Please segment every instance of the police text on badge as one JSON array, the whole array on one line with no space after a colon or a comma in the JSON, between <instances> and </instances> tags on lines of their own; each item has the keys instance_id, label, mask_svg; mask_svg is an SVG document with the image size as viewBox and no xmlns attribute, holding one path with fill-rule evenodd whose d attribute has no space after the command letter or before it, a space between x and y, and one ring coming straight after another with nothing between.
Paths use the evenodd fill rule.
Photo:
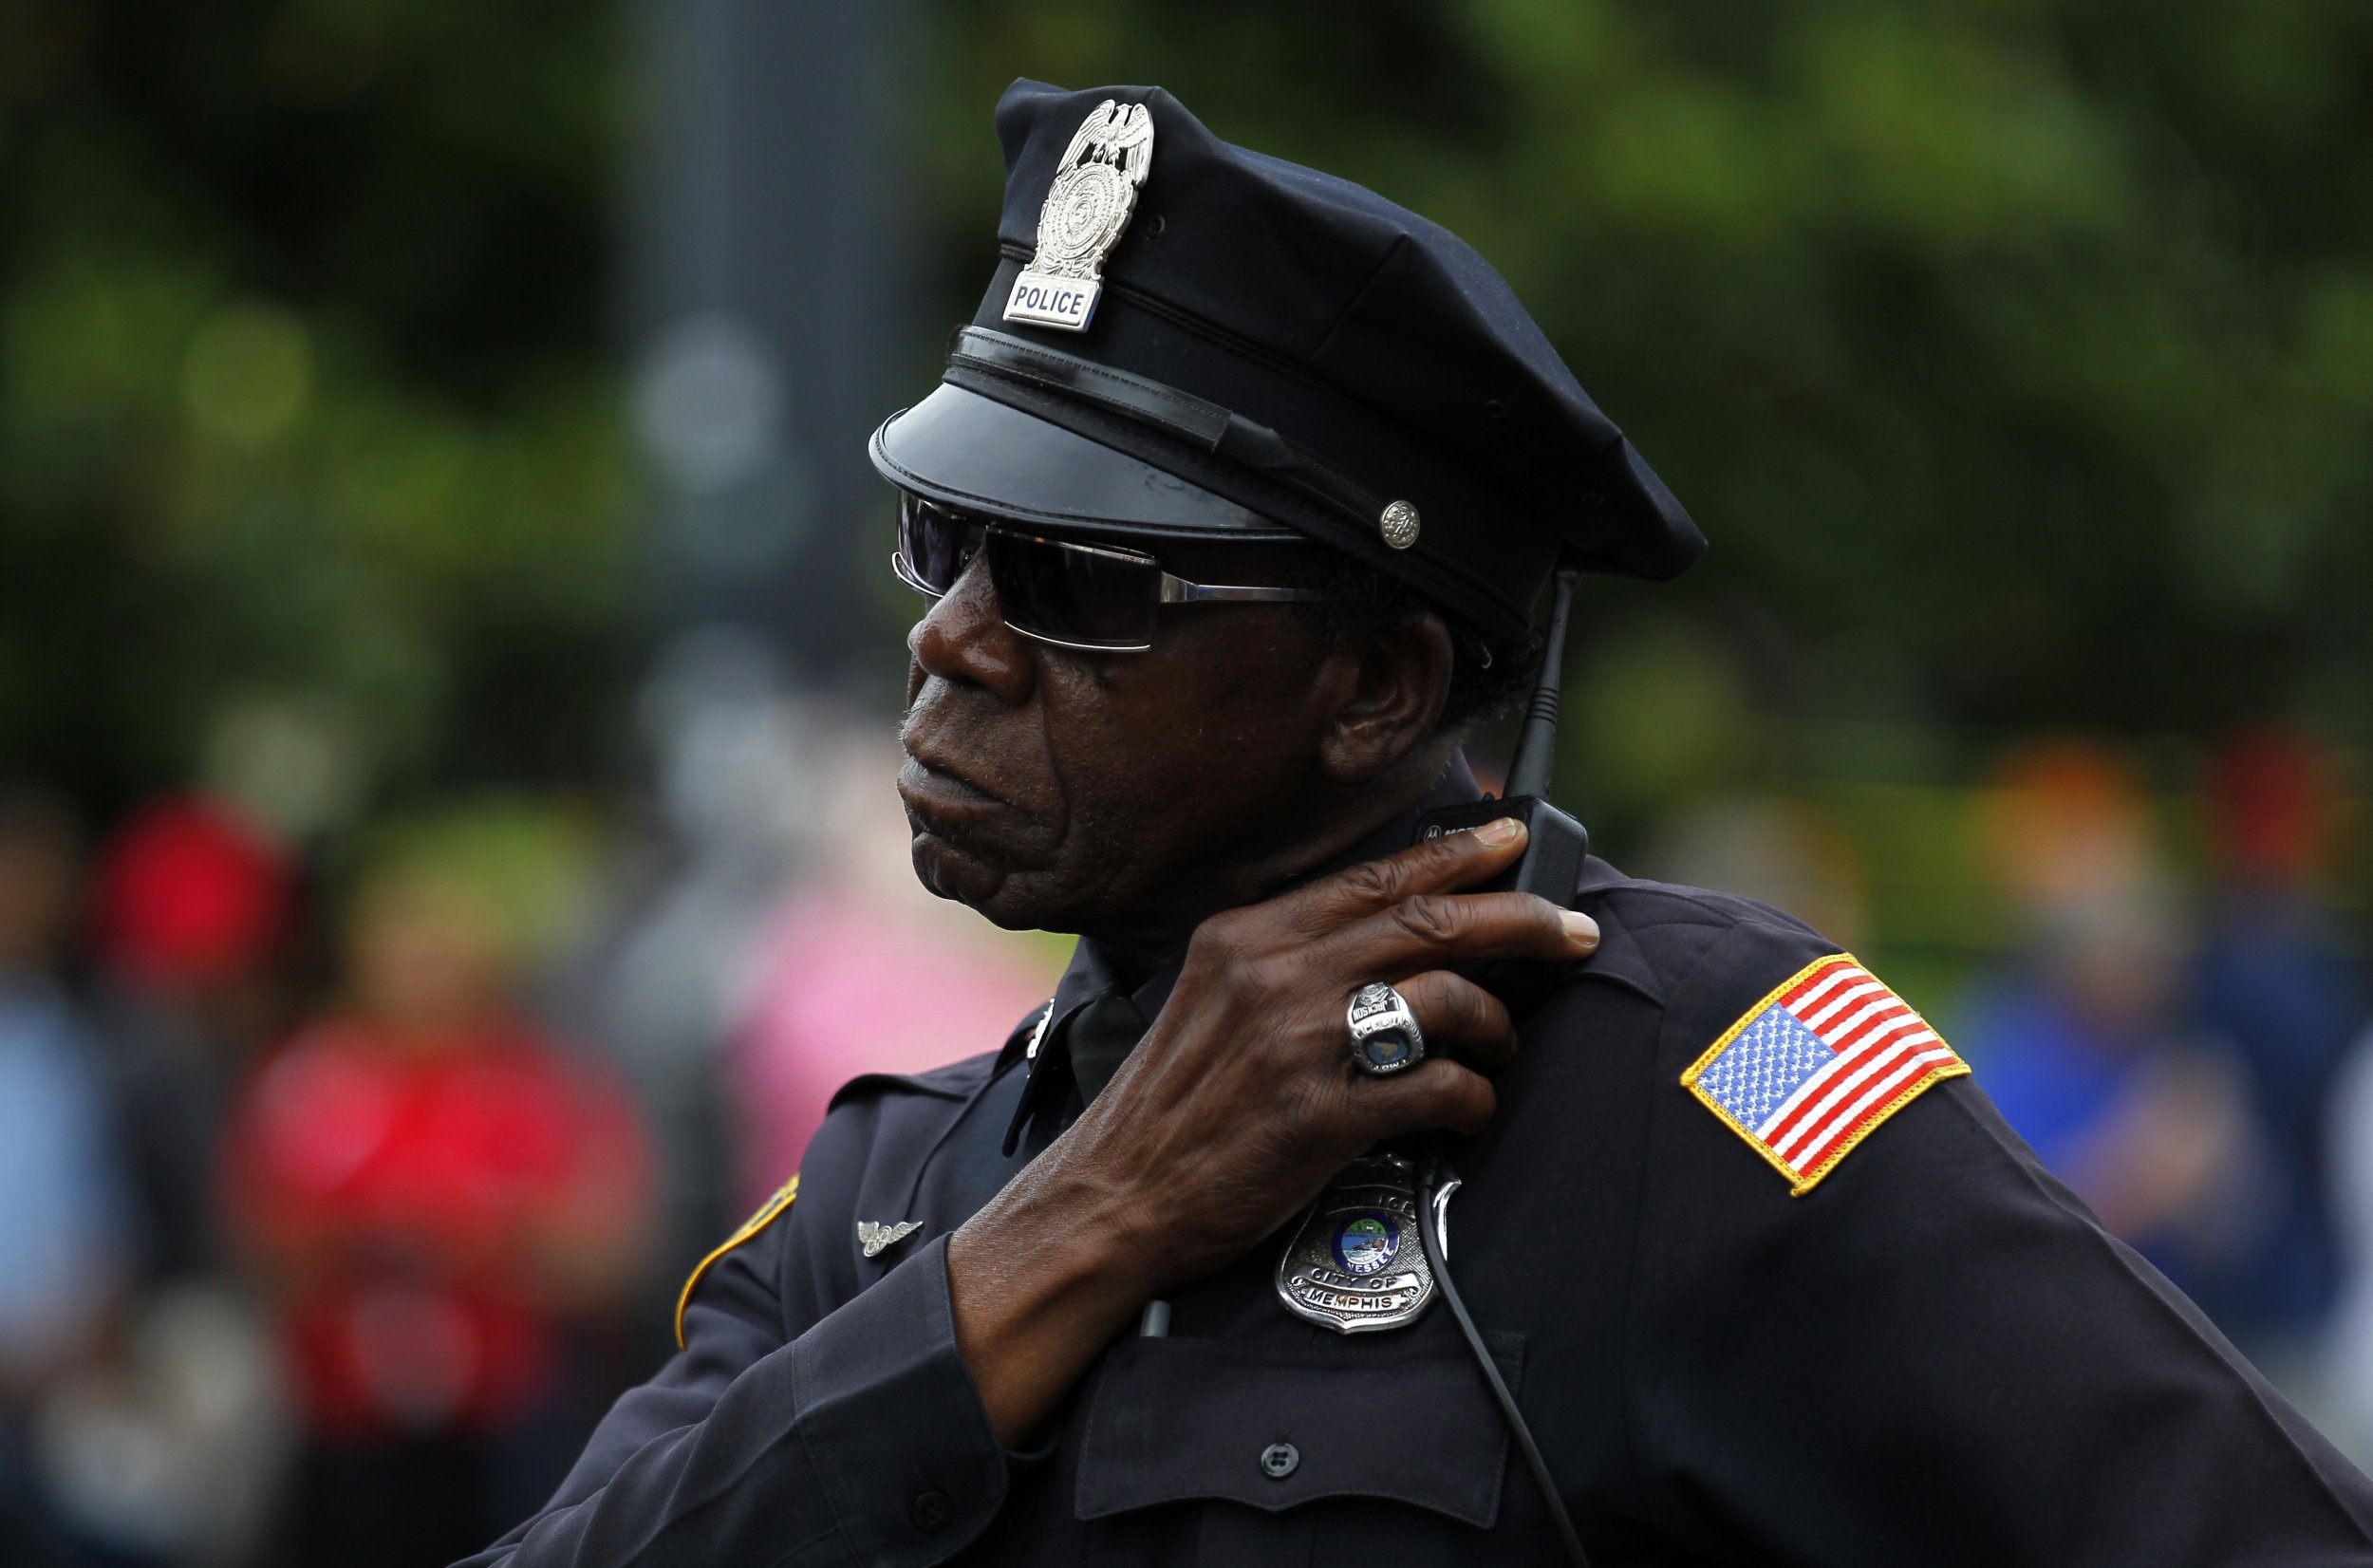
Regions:
<instances>
[{"instance_id":1,"label":"police text on badge","mask_svg":"<svg viewBox=\"0 0 2373 1568\"><path fill-rule=\"evenodd\" d=\"M1100 282L1084 282L1026 271L1018 276L1003 313L1004 320L1056 327L1077 331L1087 328L1101 291Z\"/></svg>"},{"instance_id":2,"label":"police text on badge","mask_svg":"<svg viewBox=\"0 0 2373 1568\"><path fill-rule=\"evenodd\" d=\"M1155 132L1149 106L1107 100L1079 126L1058 164L1040 213L1036 255L1015 281L1002 319L1078 332L1087 329L1101 292L1100 268L1127 227L1149 172Z\"/></svg>"}]
</instances>

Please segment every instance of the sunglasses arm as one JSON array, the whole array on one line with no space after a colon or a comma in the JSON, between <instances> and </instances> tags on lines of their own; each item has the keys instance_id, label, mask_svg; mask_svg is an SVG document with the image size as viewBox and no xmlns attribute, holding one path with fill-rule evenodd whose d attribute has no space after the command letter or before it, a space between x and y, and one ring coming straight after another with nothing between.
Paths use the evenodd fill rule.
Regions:
<instances>
[{"instance_id":1,"label":"sunglasses arm","mask_svg":"<svg viewBox=\"0 0 2373 1568\"><path fill-rule=\"evenodd\" d=\"M1166 604L1210 602L1258 603L1298 602L1322 602L1336 599L1339 596L1325 590L1265 586L1231 586L1196 584L1165 572L1162 577L1159 603Z\"/></svg>"}]
</instances>

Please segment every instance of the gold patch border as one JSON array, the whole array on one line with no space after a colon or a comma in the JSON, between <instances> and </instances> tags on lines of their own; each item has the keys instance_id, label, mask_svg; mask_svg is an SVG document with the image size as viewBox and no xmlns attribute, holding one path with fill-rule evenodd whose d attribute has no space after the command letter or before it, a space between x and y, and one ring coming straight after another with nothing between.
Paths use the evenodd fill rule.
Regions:
<instances>
[{"instance_id":1,"label":"gold patch border","mask_svg":"<svg viewBox=\"0 0 2373 1568\"><path fill-rule=\"evenodd\" d=\"M710 1268L730 1252L753 1239L792 1206L797 1195L800 1178L795 1174L747 1221L725 1241L703 1258L694 1268L681 1291L674 1317L676 1342L680 1350L685 1348L683 1318L695 1288Z\"/></svg>"},{"instance_id":2,"label":"gold patch border","mask_svg":"<svg viewBox=\"0 0 2373 1568\"><path fill-rule=\"evenodd\" d=\"M1698 1084L1703 1072L1751 1024L1784 995L1826 967L1860 962L1849 953L1837 953L1815 960L1780 983L1752 1006L1685 1070L1678 1082L1790 1183L1790 1197L1801 1198L1808 1194L1861 1141L1922 1092L1944 1078L1969 1074L1969 1063L1958 1058L1933 1068L1900 1090L1850 1137L1811 1171L1801 1177L1747 1128ZM1915 1007L1914 1016L1934 1032L1934 1025Z\"/></svg>"},{"instance_id":3,"label":"gold patch border","mask_svg":"<svg viewBox=\"0 0 2373 1568\"><path fill-rule=\"evenodd\" d=\"M1791 1197L1803 1197L1861 1141L1925 1090L1942 1079L1970 1074L1970 1064L1959 1059L1956 1051L1954 1062L1934 1067L1900 1091L1802 1182L1791 1188ZM1915 1016L1921 1017L1924 1026L1928 1021L1914 1009Z\"/></svg>"}]
</instances>

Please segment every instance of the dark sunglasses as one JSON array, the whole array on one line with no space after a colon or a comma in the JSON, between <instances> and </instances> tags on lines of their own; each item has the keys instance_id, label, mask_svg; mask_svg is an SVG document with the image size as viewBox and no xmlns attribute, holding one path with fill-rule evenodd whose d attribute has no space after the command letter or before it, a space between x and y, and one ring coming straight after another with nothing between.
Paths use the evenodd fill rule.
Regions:
<instances>
[{"instance_id":1,"label":"dark sunglasses","mask_svg":"<svg viewBox=\"0 0 2373 1568\"><path fill-rule=\"evenodd\" d=\"M975 556L984 554L1005 625L1021 635L1062 647L1106 652L1148 651L1152 644L1157 607L1165 604L1316 602L1338 597L1324 590L1278 587L1201 585L1168 574L1153 555L1118 547L1040 537L902 492L894 570L908 587L934 600L950 591Z\"/></svg>"}]
</instances>

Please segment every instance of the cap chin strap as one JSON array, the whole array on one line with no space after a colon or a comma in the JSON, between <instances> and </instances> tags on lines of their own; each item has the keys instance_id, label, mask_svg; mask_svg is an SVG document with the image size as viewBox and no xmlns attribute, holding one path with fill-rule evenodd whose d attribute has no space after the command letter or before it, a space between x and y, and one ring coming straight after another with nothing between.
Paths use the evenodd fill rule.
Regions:
<instances>
[{"instance_id":1,"label":"cap chin strap","mask_svg":"<svg viewBox=\"0 0 2373 1568\"><path fill-rule=\"evenodd\" d=\"M1365 532L1377 529L1385 503L1336 471L1317 456L1263 425L1201 398L1141 376L987 328L967 326L957 330L948 364L1051 390L1147 425L1179 440L1262 475L1345 516Z\"/></svg>"}]
</instances>

